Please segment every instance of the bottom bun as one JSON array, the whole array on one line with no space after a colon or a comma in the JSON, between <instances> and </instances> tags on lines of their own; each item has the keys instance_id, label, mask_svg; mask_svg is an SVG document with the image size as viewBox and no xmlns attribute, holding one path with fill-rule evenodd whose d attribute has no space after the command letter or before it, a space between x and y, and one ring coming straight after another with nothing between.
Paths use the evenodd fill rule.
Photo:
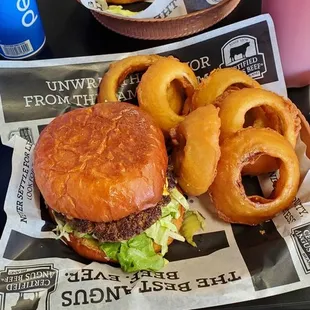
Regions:
<instances>
[{"instance_id":1,"label":"bottom bun","mask_svg":"<svg viewBox=\"0 0 310 310\"><path fill-rule=\"evenodd\" d=\"M83 257L93 261L104 262L102 263L109 262L117 262L108 258L105 253L101 250L99 249L99 245L94 241L84 238L79 238L74 235L73 233L69 234L70 240L65 239L66 244L72 248L76 253Z\"/></svg>"},{"instance_id":2,"label":"bottom bun","mask_svg":"<svg viewBox=\"0 0 310 310\"><path fill-rule=\"evenodd\" d=\"M69 233L69 240L63 238L63 241L69 246L78 254L83 257L93 261L103 262L104 263L109 262L118 263L116 261L109 259L103 251L99 249L99 245L97 241L91 240L89 239L76 237L73 233ZM179 232L182 225L184 217L184 208L180 205L179 207L180 215L178 219L174 219L172 222L177 228ZM155 243L154 244L154 249L156 253L161 252L161 246ZM169 246L173 241L174 239L170 237L167 243ZM50 215L54 221L54 216L49 207L48 209Z\"/></svg>"}]
</instances>

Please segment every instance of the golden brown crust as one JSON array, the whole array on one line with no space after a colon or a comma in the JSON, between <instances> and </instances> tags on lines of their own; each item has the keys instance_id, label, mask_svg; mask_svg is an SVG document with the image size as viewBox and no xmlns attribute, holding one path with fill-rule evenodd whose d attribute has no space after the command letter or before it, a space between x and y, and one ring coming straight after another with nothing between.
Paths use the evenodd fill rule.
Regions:
<instances>
[{"instance_id":1,"label":"golden brown crust","mask_svg":"<svg viewBox=\"0 0 310 310\"><path fill-rule=\"evenodd\" d=\"M133 105L118 102L112 103L98 104L90 108L78 109L67 113L58 117L47 126L41 134L35 148L34 157L34 172L37 185L48 205L56 211L75 218L99 222L107 222L119 219L154 206L161 200L165 180L168 161L163 134L155 125L151 117Z\"/></svg>"},{"instance_id":2,"label":"golden brown crust","mask_svg":"<svg viewBox=\"0 0 310 310\"><path fill-rule=\"evenodd\" d=\"M195 91L192 98L191 107L193 109L210 104L215 104L220 96L226 95L224 94L230 88L235 85L242 85L243 87L254 88L261 88L260 84L246 74L240 70L233 68L226 68L224 69L217 69L213 70L207 78L203 79L199 86Z\"/></svg>"},{"instance_id":3,"label":"golden brown crust","mask_svg":"<svg viewBox=\"0 0 310 310\"><path fill-rule=\"evenodd\" d=\"M108 71L104 75L100 85L99 93L98 98L98 102L102 103L104 102L119 101L116 94L119 87L121 83L125 80L127 76L135 72L144 71L160 59L163 57L156 55L137 55L135 56L130 56L115 62L111 64Z\"/></svg>"},{"instance_id":4,"label":"golden brown crust","mask_svg":"<svg viewBox=\"0 0 310 310\"><path fill-rule=\"evenodd\" d=\"M141 72L146 70L160 59L165 58L158 55L136 55L134 56L130 56L114 62L109 66L109 70L105 73L100 84L99 93L97 101L101 103L106 102L113 102L120 101L117 96L117 92L120 86L126 78L129 75L136 72ZM173 111L178 114L181 112L184 100L183 89L176 79L167 87L167 95L170 106Z\"/></svg>"}]
</instances>

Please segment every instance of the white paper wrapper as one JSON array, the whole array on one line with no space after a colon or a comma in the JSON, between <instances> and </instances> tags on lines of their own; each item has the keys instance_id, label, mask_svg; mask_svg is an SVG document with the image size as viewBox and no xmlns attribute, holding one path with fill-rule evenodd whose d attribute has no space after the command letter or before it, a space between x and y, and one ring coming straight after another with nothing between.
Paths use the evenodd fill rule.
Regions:
<instances>
[{"instance_id":1,"label":"white paper wrapper","mask_svg":"<svg viewBox=\"0 0 310 310\"><path fill-rule=\"evenodd\" d=\"M299 158L302 181L296 198L291 208L280 214L272 220L259 226L231 225L219 220L207 194L198 197L189 197L190 207L198 210L206 217L206 231L195 235L196 248L176 240L169 248L167 259L171 262L160 272L141 271L134 274L123 273L120 269L109 265L89 262L76 255L62 242L55 239L54 226L47 214L44 204L34 183L32 166L33 146L42 130L54 117L71 109L94 105L99 83L110 62L130 55L122 54L47 61L23 62L3 62L0 71L0 86L6 81L6 88L0 90L0 129L2 142L13 147L12 173L4 207L7 215L7 222L0 243L0 309L45 309L194 309L256 299L296 290L310 285L310 178L309 174L310 162L305 155L306 145L299 139L295 150ZM207 75L213 68L234 66L243 70L255 78L266 88L285 96L286 92L273 25L269 16L264 15L177 43L139 52L135 54L157 53L164 55L172 54L191 65L199 79ZM123 84L118 96L129 101L134 98L134 88L139 80L139 75L131 75ZM269 193L276 175L259 178L260 186L249 180L248 185L263 190L264 194ZM236 55L233 61L229 57L233 48L240 46L246 42L250 44L244 55Z\"/></svg>"},{"instance_id":2,"label":"white paper wrapper","mask_svg":"<svg viewBox=\"0 0 310 310\"><path fill-rule=\"evenodd\" d=\"M221 2L223 0L201 0L197 1L187 0L148 0L142 3L136 3L128 5L122 5L123 9L127 10L131 10L133 12L138 12L134 15L129 17L134 19L149 18L159 18L176 17L180 16L185 15L192 12L197 11L208 8ZM108 14L115 15L120 15L116 14L111 10L109 10L109 6L105 0L81 0L82 4L89 9L100 13L104 12Z\"/></svg>"}]
</instances>

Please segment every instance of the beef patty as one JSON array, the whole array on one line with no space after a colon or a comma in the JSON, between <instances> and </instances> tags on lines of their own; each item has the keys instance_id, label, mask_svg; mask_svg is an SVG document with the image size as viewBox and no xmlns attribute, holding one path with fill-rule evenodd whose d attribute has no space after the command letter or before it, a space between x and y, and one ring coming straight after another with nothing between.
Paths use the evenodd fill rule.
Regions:
<instances>
[{"instance_id":1,"label":"beef patty","mask_svg":"<svg viewBox=\"0 0 310 310\"><path fill-rule=\"evenodd\" d=\"M115 242L119 241L128 240L137 235L140 234L156 222L161 216L161 208L169 203L171 199L170 196L163 196L162 200L154 207L145 210L135 214L132 214L124 218L117 221L107 222L93 222L85 220L77 219L68 219L65 215L58 213L54 211L54 215L61 221L66 223L72 227L76 231L82 233L91 234L95 236L100 242Z\"/></svg>"}]
</instances>

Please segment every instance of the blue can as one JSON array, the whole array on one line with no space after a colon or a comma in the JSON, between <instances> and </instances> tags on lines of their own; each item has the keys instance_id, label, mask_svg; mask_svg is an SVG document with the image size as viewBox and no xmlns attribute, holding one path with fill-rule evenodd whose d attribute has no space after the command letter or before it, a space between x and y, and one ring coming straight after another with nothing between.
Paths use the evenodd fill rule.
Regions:
<instances>
[{"instance_id":1,"label":"blue can","mask_svg":"<svg viewBox=\"0 0 310 310\"><path fill-rule=\"evenodd\" d=\"M44 46L46 38L37 6L36 0L0 0L0 55L8 59L22 59L30 57L37 53Z\"/></svg>"}]
</instances>

